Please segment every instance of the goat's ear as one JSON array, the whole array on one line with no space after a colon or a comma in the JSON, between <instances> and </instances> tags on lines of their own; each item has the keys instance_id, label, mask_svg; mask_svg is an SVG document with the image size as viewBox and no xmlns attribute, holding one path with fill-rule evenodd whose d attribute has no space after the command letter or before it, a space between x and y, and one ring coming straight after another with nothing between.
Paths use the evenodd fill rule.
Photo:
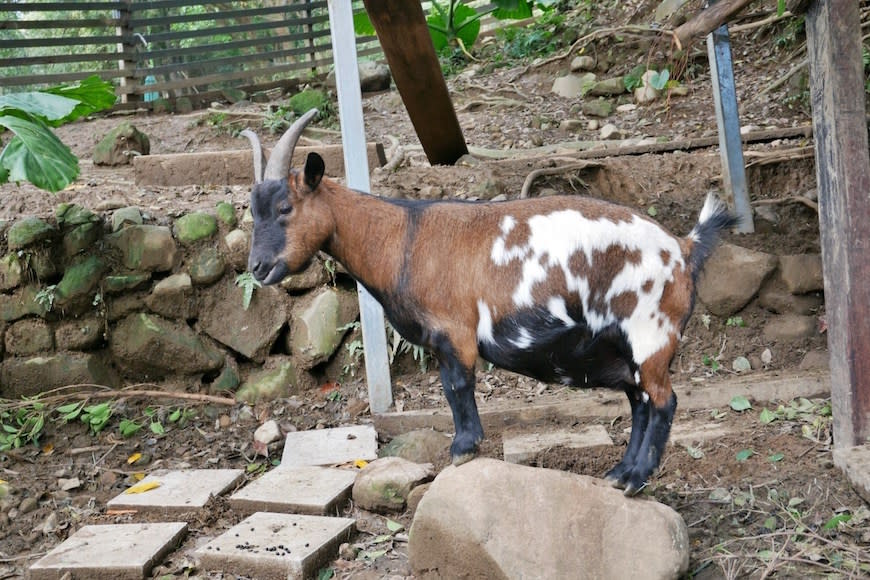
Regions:
<instances>
[{"instance_id":1,"label":"goat's ear","mask_svg":"<svg viewBox=\"0 0 870 580\"><path fill-rule=\"evenodd\" d=\"M307 157L304 168L304 181L305 183L311 191L315 190L321 181L324 173L325 167L324 161L320 155L312 151Z\"/></svg>"}]
</instances>

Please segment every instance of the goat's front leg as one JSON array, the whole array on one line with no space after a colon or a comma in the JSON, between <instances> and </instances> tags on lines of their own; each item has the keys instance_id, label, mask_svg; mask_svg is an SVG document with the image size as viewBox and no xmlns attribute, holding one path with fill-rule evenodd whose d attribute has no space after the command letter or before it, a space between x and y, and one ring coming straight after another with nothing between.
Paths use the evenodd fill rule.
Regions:
<instances>
[{"instance_id":1,"label":"goat's front leg","mask_svg":"<svg viewBox=\"0 0 870 580\"><path fill-rule=\"evenodd\" d=\"M645 436L650 416L650 408L649 397L635 385L626 386L626 393L628 397L631 409L632 417L631 431L628 445L621 461L605 475L605 479L610 482L616 487L625 488L629 476L637 461L638 454Z\"/></svg>"},{"instance_id":2,"label":"goat's front leg","mask_svg":"<svg viewBox=\"0 0 870 580\"><path fill-rule=\"evenodd\" d=\"M451 347L442 352L437 353L440 364L440 374L444 392L452 412L455 429L455 433L451 448L451 456L454 465L459 465L472 459L476 454L478 447L484 436L474 396L475 385L474 366L464 365L454 353Z\"/></svg>"}]
</instances>

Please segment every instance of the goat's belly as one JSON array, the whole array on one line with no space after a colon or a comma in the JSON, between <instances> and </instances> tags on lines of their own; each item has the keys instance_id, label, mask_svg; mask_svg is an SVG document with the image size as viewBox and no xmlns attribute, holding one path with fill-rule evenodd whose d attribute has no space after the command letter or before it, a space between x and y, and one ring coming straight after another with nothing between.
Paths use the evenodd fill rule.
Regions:
<instances>
[{"instance_id":1,"label":"goat's belly","mask_svg":"<svg viewBox=\"0 0 870 580\"><path fill-rule=\"evenodd\" d=\"M493 326L492 336L480 337L478 345L481 356L496 366L546 382L555 382L578 387L596 387L625 388L626 384L634 384L634 372L637 366L633 363L630 346L622 330L615 323L594 334L585 323L567 324L563 321L548 315L544 310L530 309L501 320Z\"/></svg>"}]
</instances>

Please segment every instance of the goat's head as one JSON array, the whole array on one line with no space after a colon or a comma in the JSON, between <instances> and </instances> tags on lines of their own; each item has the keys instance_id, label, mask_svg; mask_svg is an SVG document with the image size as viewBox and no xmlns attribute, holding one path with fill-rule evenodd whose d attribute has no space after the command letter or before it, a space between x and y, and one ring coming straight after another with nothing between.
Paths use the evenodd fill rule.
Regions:
<instances>
[{"instance_id":1,"label":"goat's head","mask_svg":"<svg viewBox=\"0 0 870 580\"><path fill-rule=\"evenodd\" d=\"M309 154L302 172L289 168L297 141L305 127L318 112L313 109L295 121L278 142L264 168L262 149L257 135L248 129L240 133L249 139L253 147L255 183L251 192L250 207L254 224L248 268L257 280L267 285L279 282L288 275L302 269L319 249L329 234L329 227L322 207L311 194L319 187L325 169L323 159L316 153Z\"/></svg>"}]
</instances>

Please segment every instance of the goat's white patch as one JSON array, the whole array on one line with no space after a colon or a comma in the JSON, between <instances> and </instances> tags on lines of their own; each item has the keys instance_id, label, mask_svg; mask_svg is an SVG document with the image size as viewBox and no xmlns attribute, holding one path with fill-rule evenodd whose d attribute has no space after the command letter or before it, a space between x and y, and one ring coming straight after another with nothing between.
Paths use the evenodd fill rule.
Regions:
<instances>
[{"instance_id":1,"label":"goat's white patch","mask_svg":"<svg viewBox=\"0 0 870 580\"><path fill-rule=\"evenodd\" d=\"M548 301L547 307L550 314L554 317L562 321L566 326L571 327L575 326L576 322L568 315L565 301L563 297L559 296L553 296Z\"/></svg>"},{"instance_id":2,"label":"goat's white patch","mask_svg":"<svg viewBox=\"0 0 870 580\"><path fill-rule=\"evenodd\" d=\"M641 398L643 403L648 403L650 399L649 394L645 391L641 393Z\"/></svg>"},{"instance_id":3,"label":"goat's white patch","mask_svg":"<svg viewBox=\"0 0 870 580\"><path fill-rule=\"evenodd\" d=\"M667 344L675 326L658 309L665 285L672 280L675 268L685 266L678 241L656 224L634 215L630 221L615 222L606 218L588 219L576 210L568 209L528 218L529 236L522 244L506 246L507 235L516 225L516 219L507 215L501 222L502 235L494 241L490 257L496 265L506 265L514 260L522 261L521 278L513 290L512 297L515 307L522 308L534 306L533 290L536 284L546 281L551 268L560 268L565 278L568 291L576 293L580 299L586 321L592 331L596 332L613 323L618 323L627 336L636 363L640 364ZM571 257L582 251L588 264L592 265L593 253L603 251L612 246L619 246L627 252L639 252L640 260L636 263L626 261L603 296L604 309L592 305L589 281L584 274L570 271ZM639 300L629 318L619 319L611 312L610 303L613 298L626 292L635 294ZM546 308L562 321L560 306L550 298ZM665 267L661 256L663 251L673 257ZM641 290L648 281L652 283L648 293Z\"/></svg>"},{"instance_id":4,"label":"goat's white patch","mask_svg":"<svg viewBox=\"0 0 870 580\"><path fill-rule=\"evenodd\" d=\"M639 371L635 371L634 375L634 379L637 385L639 385L641 381Z\"/></svg>"},{"instance_id":5,"label":"goat's white patch","mask_svg":"<svg viewBox=\"0 0 870 580\"><path fill-rule=\"evenodd\" d=\"M688 236L692 241L697 242L699 241L699 228L712 217L716 213L726 205L717 197L715 193L711 191L708 194L699 216L697 224L693 228Z\"/></svg>"},{"instance_id":6,"label":"goat's white patch","mask_svg":"<svg viewBox=\"0 0 870 580\"><path fill-rule=\"evenodd\" d=\"M528 329L521 327L519 330L519 337L510 339L511 344L515 346L520 349L528 349L533 343L533 339Z\"/></svg>"},{"instance_id":7,"label":"goat's white patch","mask_svg":"<svg viewBox=\"0 0 870 580\"><path fill-rule=\"evenodd\" d=\"M482 343L494 343L492 315L488 306L483 300L478 300L477 304L478 308L478 317L479 315L477 330L478 341Z\"/></svg>"}]
</instances>

